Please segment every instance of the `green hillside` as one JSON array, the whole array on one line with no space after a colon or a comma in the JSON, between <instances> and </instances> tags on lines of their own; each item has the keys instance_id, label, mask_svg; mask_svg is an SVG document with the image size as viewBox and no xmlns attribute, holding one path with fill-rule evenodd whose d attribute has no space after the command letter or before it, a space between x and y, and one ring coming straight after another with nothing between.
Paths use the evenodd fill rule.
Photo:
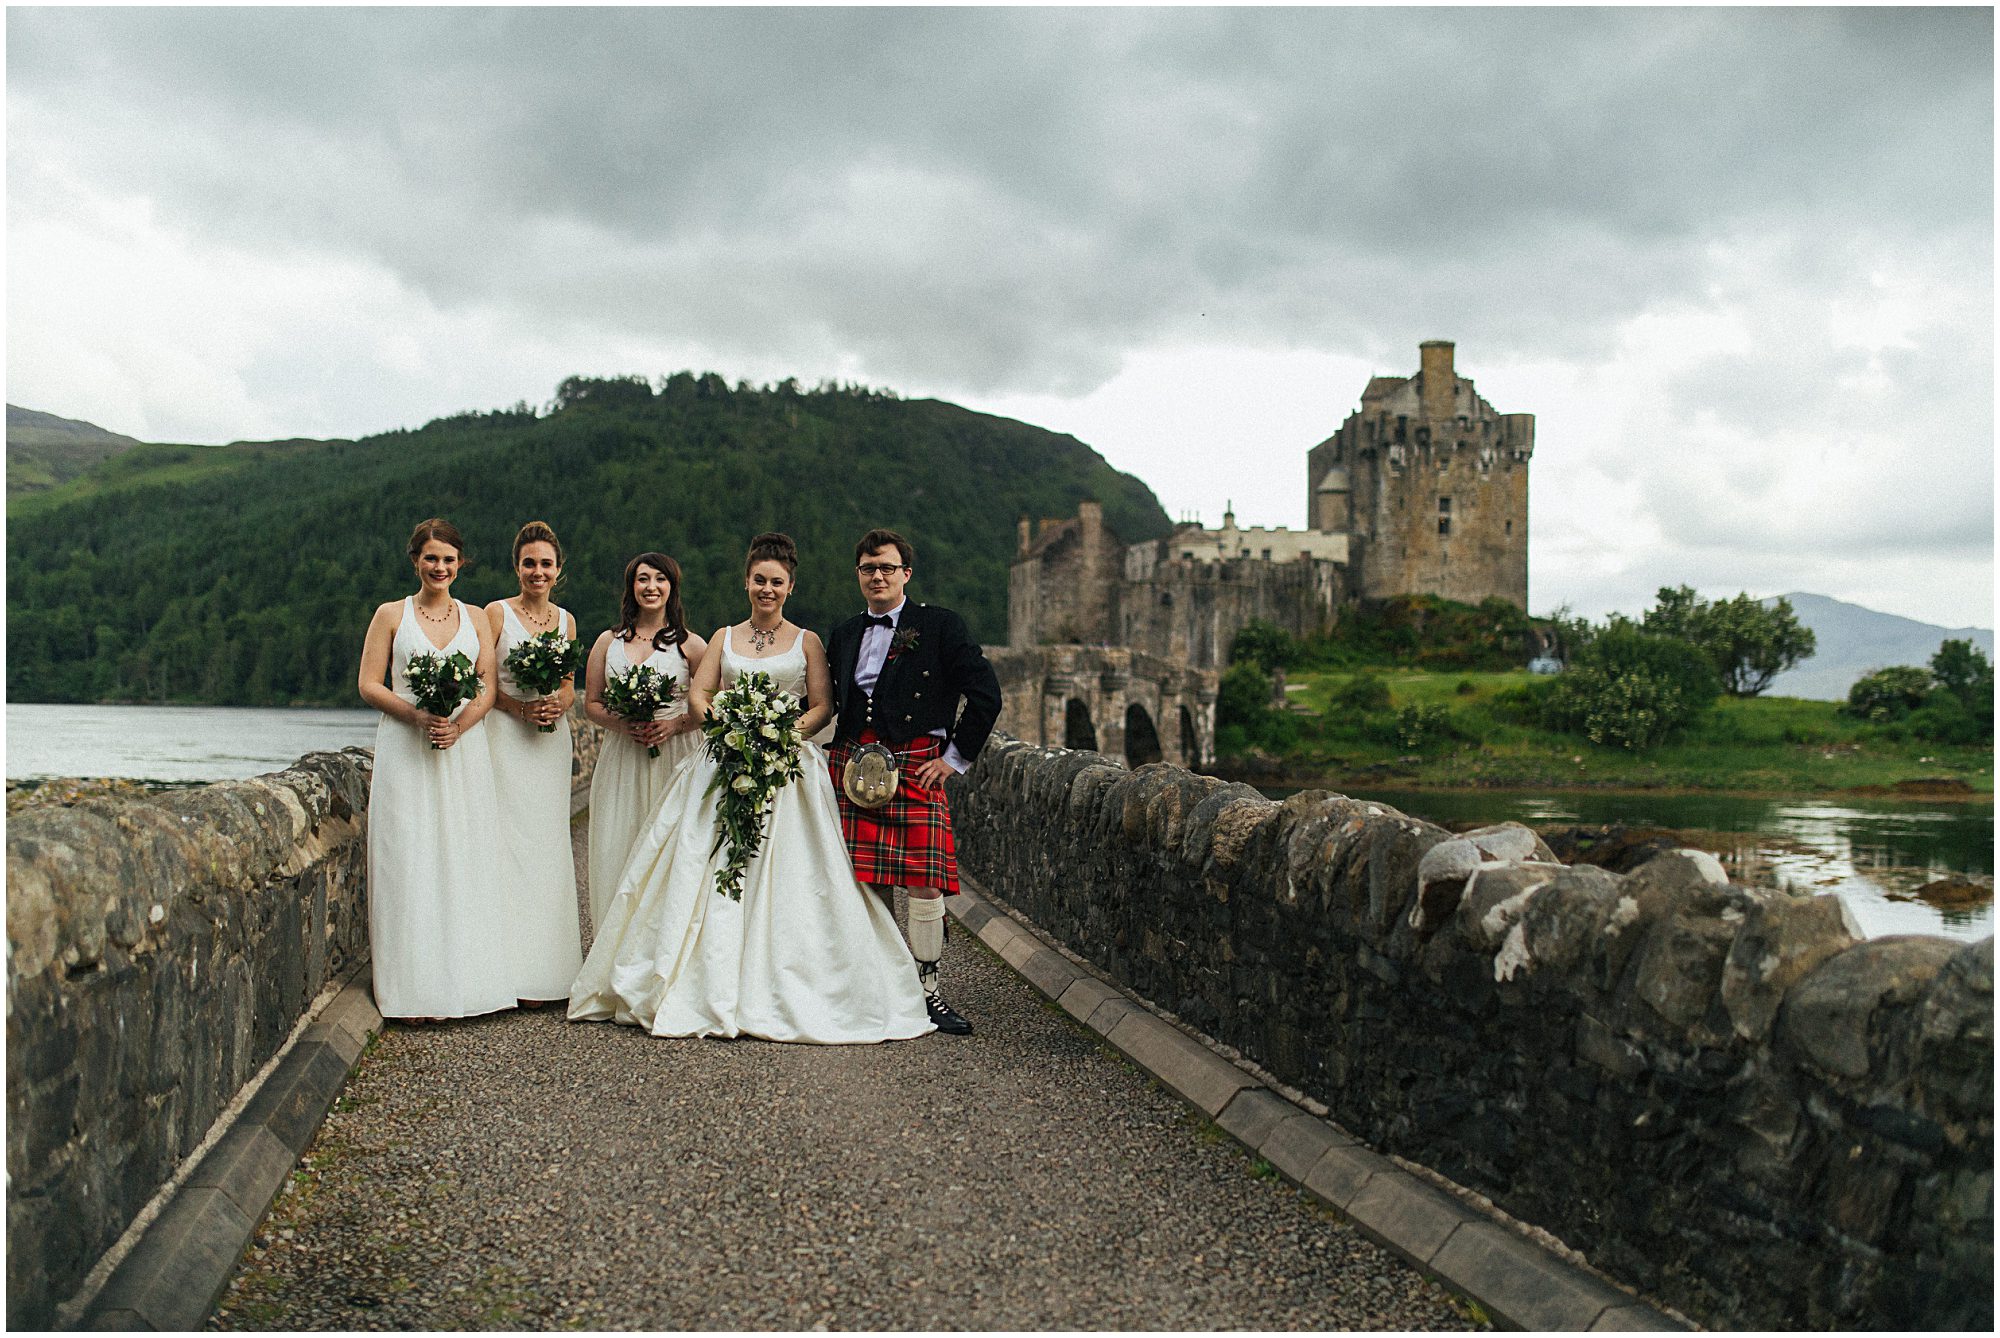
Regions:
<instances>
[{"instance_id":1,"label":"green hillside","mask_svg":"<svg viewBox=\"0 0 2000 1338\"><path fill-rule=\"evenodd\" d=\"M677 373L656 390L637 378L565 381L549 413L528 408L464 414L362 440L135 447L57 488L8 500L7 687L12 701L156 701L231 704L352 704L360 640L374 605L415 589L403 546L416 520L443 514L465 532L471 563L456 591L475 604L514 592L506 548L520 522L547 519L564 539L569 563L559 597L591 636L615 618L622 565L633 552L660 548L683 563L689 619L703 633L742 615L741 558L750 536L780 528L798 540L803 559L791 616L822 631L859 605L850 562L855 538L874 524L901 529L919 549L913 596L959 608L982 641L1005 640L1008 571L1019 516L1068 516L1085 497L1102 501L1109 525L1131 542L1167 533L1170 522L1149 489L1070 437L947 404L857 388L731 387L718 376Z\"/></svg>"},{"instance_id":2,"label":"green hillside","mask_svg":"<svg viewBox=\"0 0 2000 1338\"><path fill-rule=\"evenodd\" d=\"M95 425L9 404L7 408L6 459L7 492L10 497L55 487L107 459L140 445L137 439L108 431Z\"/></svg>"}]
</instances>

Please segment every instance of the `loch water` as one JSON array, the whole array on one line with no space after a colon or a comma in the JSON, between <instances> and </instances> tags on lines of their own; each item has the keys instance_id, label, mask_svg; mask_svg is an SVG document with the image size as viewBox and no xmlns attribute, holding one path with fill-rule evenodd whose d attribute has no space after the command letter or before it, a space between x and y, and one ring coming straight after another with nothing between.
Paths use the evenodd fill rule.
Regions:
<instances>
[{"instance_id":1,"label":"loch water","mask_svg":"<svg viewBox=\"0 0 2000 1338\"><path fill-rule=\"evenodd\" d=\"M1686 843L1719 855L1736 883L1843 897L1866 937L1919 933L1975 940L1993 933L1993 905L1941 909L1913 897L1917 887L1953 874L1992 878L1994 863L1993 807L1989 801L1951 802L1850 796L1778 797L1699 793L1608 791L1538 792L1491 790L1452 791L1355 788L1351 795L1445 826L1516 821L1538 829L1614 823L1678 832ZM1295 789L1266 789L1265 794L1281 799Z\"/></svg>"}]
</instances>

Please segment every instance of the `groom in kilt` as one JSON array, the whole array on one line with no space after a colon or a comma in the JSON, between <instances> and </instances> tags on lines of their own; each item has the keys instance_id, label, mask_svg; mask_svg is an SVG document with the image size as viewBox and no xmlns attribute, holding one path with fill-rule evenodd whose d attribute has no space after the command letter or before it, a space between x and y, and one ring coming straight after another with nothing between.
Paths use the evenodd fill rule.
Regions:
<instances>
[{"instance_id":1,"label":"groom in kilt","mask_svg":"<svg viewBox=\"0 0 2000 1338\"><path fill-rule=\"evenodd\" d=\"M868 610L837 625L828 646L836 724L829 756L846 839L857 878L892 905L894 886L908 892L908 936L932 1020L943 1033L969 1034L972 1026L945 1003L937 984L945 933L943 897L959 892L955 847L943 781L968 769L994 727L1002 702L997 676L956 612L907 600L904 590L914 570L914 548L906 539L891 530L875 529L863 536L856 546L857 577ZM895 753L901 782L885 806L869 809L853 802L843 786L844 768L857 749L877 742Z\"/></svg>"}]
</instances>

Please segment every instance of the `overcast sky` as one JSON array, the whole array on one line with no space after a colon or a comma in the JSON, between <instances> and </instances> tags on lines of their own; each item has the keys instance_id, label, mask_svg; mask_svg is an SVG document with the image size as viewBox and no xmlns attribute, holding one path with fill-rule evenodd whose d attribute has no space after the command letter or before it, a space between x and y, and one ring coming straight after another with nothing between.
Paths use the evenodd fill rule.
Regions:
<instances>
[{"instance_id":1,"label":"overcast sky","mask_svg":"<svg viewBox=\"0 0 2000 1338\"><path fill-rule=\"evenodd\" d=\"M732 379L858 380L1067 430L1152 486L1171 515L1297 526L1305 523L1305 453L1353 411L1370 373L1413 374L1421 339L1455 339L1459 369L1498 410L1539 415L1532 487L1531 607L1639 612L1659 585L1687 582L1712 595L1809 590L1946 625L1993 624L1993 32L1989 9L208 10L8 9L8 400L156 441L362 435L466 409L545 401L564 375L716 369Z\"/></svg>"}]
</instances>

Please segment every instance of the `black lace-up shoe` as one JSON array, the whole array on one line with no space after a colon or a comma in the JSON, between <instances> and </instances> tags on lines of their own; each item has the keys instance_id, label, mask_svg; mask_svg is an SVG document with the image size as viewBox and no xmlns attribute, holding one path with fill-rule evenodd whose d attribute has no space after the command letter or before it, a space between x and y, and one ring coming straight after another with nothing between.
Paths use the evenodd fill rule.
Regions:
<instances>
[{"instance_id":1,"label":"black lace-up shoe","mask_svg":"<svg viewBox=\"0 0 2000 1338\"><path fill-rule=\"evenodd\" d=\"M953 1035L970 1035L973 1030L972 1024L953 1010L936 994L926 994L926 1002L929 1018L940 1032Z\"/></svg>"}]
</instances>

